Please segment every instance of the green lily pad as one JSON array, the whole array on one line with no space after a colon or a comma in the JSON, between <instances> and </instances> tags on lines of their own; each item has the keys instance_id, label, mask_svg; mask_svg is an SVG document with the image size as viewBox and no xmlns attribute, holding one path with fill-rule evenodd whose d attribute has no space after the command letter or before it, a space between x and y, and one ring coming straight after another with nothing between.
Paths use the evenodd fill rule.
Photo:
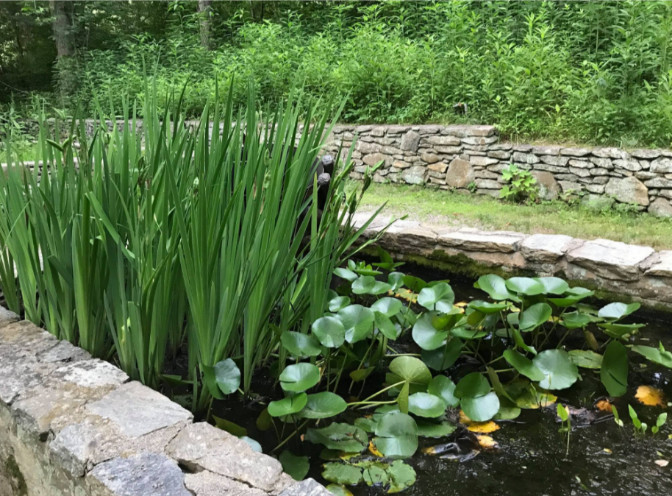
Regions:
<instances>
[{"instance_id":1,"label":"green lily pad","mask_svg":"<svg viewBox=\"0 0 672 496\"><path fill-rule=\"evenodd\" d=\"M434 350L422 350L421 354L422 360L425 363L434 370L441 372L452 366L457 360L461 354L464 344L459 338L452 338L447 343L445 347Z\"/></svg>"},{"instance_id":2,"label":"green lily pad","mask_svg":"<svg viewBox=\"0 0 672 496\"><path fill-rule=\"evenodd\" d=\"M384 486L388 484L389 478L388 474L386 470L388 464L373 462L365 462L362 472L363 480L368 486Z\"/></svg>"},{"instance_id":3,"label":"green lily pad","mask_svg":"<svg viewBox=\"0 0 672 496\"><path fill-rule=\"evenodd\" d=\"M617 320L633 313L641 307L641 304L637 302L627 304L619 302L615 302L607 305L600 309L598 313L598 317L612 320Z\"/></svg>"},{"instance_id":4,"label":"green lily pad","mask_svg":"<svg viewBox=\"0 0 672 496\"><path fill-rule=\"evenodd\" d=\"M520 331L531 331L548 321L552 314L552 308L546 303L539 303L532 305L520 313L518 323Z\"/></svg>"},{"instance_id":5,"label":"green lily pad","mask_svg":"<svg viewBox=\"0 0 672 496\"><path fill-rule=\"evenodd\" d=\"M574 305L580 301L593 295L594 292L585 288L579 287L574 287L566 291L566 296L559 298L549 298L549 302L550 301L557 306L563 308L568 307Z\"/></svg>"},{"instance_id":6,"label":"green lily pad","mask_svg":"<svg viewBox=\"0 0 672 496\"><path fill-rule=\"evenodd\" d=\"M359 468L349 464L333 462L323 464L323 469L322 476L325 480L339 484L350 485L356 485L362 481L362 470Z\"/></svg>"},{"instance_id":7,"label":"green lily pad","mask_svg":"<svg viewBox=\"0 0 672 496\"><path fill-rule=\"evenodd\" d=\"M516 293L528 296L538 295L544 293L545 289L544 285L536 279L525 277L513 277L505 281L507 289Z\"/></svg>"},{"instance_id":8,"label":"green lily pad","mask_svg":"<svg viewBox=\"0 0 672 496\"><path fill-rule=\"evenodd\" d=\"M341 423L333 423L328 426L323 428L309 428L306 432L305 439L315 444L321 444L329 449L342 451L350 453L359 453L368 447L368 437L365 431L358 427L349 424Z\"/></svg>"},{"instance_id":9,"label":"green lily pad","mask_svg":"<svg viewBox=\"0 0 672 496\"><path fill-rule=\"evenodd\" d=\"M582 312L576 311L574 312L567 312L562 315L562 323L567 329L571 329L584 328L594 320L590 315Z\"/></svg>"},{"instance_id":10,"label":"green lily pad","mask_svg":"<svg viewBox=\"0 0 672 496\"><path fill-rule=\"evenodd\" d=\"M455 395L456 384L451 379L443 375L438 375L432 379L428 387L427 392L443 399L443 400L448 406L455 407L459 405L459 400Z\"/></svg>"},{"instance_id":11,"label":"green lily pad","mask_svg":"<svg viewBox=\"0 0 672 496\"><path fill-rule=\"evenodd\" d=\"M283 398L283 399L270 402L268 406L268 413L273 417L282 417L300 412L306 405L307 401L307 393L301 393L295 396Z\"/></svg>"},{"instance_id":12,"label":"green lily pad","mask_svg":"<svg viewBox=\"0 0 672 496\"><path fill-rule=\"evenodd\" d=\"M604 352L600 374L601 381L607 390L610 396L616 397L621 396L626 393L627 389L628 364L627 351L624 345L617 341L611 341Z\"/></svg>"},{"instance_id":13,"label":"green lily pad","mask_svg":"<svg viewBox=\"0 0 672 496\"><path fill-rule=\"evenodd\" d=\"M408 415L400 412L391 412L382 416L376 425L374 443L379 450L388 458L407 458L412 456L418 448L418 432L417 425L414 419Z\"/></svg>"},{"instance_id":14,"label":"green lily pad","mask_svg":"<svg viewBox=\"0 0 672 496\"><path fill-rule=\"evenodd\" d=\"M488 393L491 389L490 384L483 374L476 372L474 372L467 375L460 380L457 385L454 392L455 396L459 398L465 398L482 396Z\"/></svg>"},{"instance_id":15,"label":"green lily pad","mask_svg":"<svg viewBox=\"0 0 672 496\"><path fill-rule=\"evenodd\" d=\"M394 359L390 362L389 369L390 371L401 379L411 384L426 386L430 383L432 377L431 373L425 364L418 358L407 356L401 356Z\"/></svg>"},{"instance_id":16,"label":"green lily pad","mask_svg":"<svg viewBox=\"0 0 672 496\"><path fill-rule=\"evenodd\" d=\"M400 272L391 272L388 276L388 284L390 284L392 290L395 291L399 289L404 286L404 274Z\"/></svg>"},{"instance_id":17,"label":"green lily pad","mask_svg":"<svg viewBox=\"0 0 672 496\"><path fill-rule=\"evenodd\" d=\"M235 362L229 358L215 364L214 369L215 380L221 392L226 395L231 394L236 391L240 387L241 374L239 369Z\"/></svg>"},{"instance_id":18,"label":"green lily pad","mask_svg":"<svg viewBox=\"0 0 672 496\"><path fill-rule=\"evenodd\" d=\"M279 377L281 387L284 391L297 392L302 392L315 386L320 380L320 374L319 369L316 365L309 363L298 363L287 366L282 372Z\"/></svg>"},{"instance_id":19,"label":"green lily pad","mask_svg":"<svg viewBox=\"0 0 672 496\"><path fill-rule=\"evenodd\" d=\"M417 302L422 306L429 310L434 310L446 313L452 309L455 297L454 293L450 285L444 282L440 282L424 288L419 292Z\"/></svg>"},{"instance_id":20,"label":"green lily pad","mask_svg":"<svg viewBox=\"0 0 672 496\"><path fill-rule=\"evenodd\" d=\"M440 331L435 328L433 322L434 315L430 312L429 312L422 315L422 317L418 319L413 327L412 334L413 339L420 348L430 351L442 347L445 343L448 336L448 331Z\"/></svg>"},{"instance_id":21,"label":"green lily pad","mask_svg":"<svg viewBox=\"0 0 672 496\"><path fill-rule=\"evenodd\" d=\"M421 419L416 421L418 429L418 434L420 437L433 438L438 438L445 437L453 433L457 428L455 425L447 421L437 423Z\"/></svg>"},{"instance_id":22,"label":"green lily pad","mask_svg":"<svg viewBox=\"0 0 672 496\"><path fill-rule=\"evenodd\" d=\"M403 305L401 301L395 298L389 297L383 297L375 302L371 307L374 312L378 312L388 317L392 317L401 311Z\"/></svg>"},{"instance_id":23,"label":"green lily pad","mask_svg":"<svg viewBox=\"0 0 672 496\"><path fill-rule=\"evenodd\" d=\"M484 395L475 397L463 397L460 402L462 410L472 420L478 422L483 422L491 419L498 413L500 406L500 402L498 397L493 391Z\"/></svg>"},{"instance_id":24,"label":"green lily pad","mask_svg":"<svg viewBox=\"0 0 672 496\"><path fill-rule=\"evenodd\" d=\"M345 340L349 343L355 343L371 336L375 319L374 312L370 309L358 304L354 304L339 310L338 315L345 329Z\"/></svg>"},{"instance_id":25,"label":"green lily pad","mask_svg":"<svg viewBox=\"0 0 672 496\"><path fill-rule=\"evenodd\" d=\"M427 393L419 392L413 394L408 397L408 411L418 416L428 418L437 418L444 414L447 407L447 405L441 397Z\"/></svg>"},{"instance_id":26,"label":"green lily pad","mask_svg":"<svg viewBox=\"0 0 672 496\"><path fill-rule=\"evenodd\" d=\"M294 455L290 450L285 450L279 455L279 460L283 468L283 471L291 476L294 480L300 481L304 479L308 473L310 466L309 458L306 456L300 456Z\"/></svg>"},{"instance_id":27,"label":"green lily pad","mask_svg":"<svg viewBox=\"0 0 672 496\"><path fill-rule=\"evenodd\" d=\"M512 366L521 374L534 381L542 381L545 377L544 373L535 366L532 361L521 354L511 349L508 349L504 351L503 355L506 361Z\"/></svg>"},{"instance_id":28,"label":"green lily pad","mask_svg":"<svg viewBox=\"0 0 672 496\"><path fill-rule=\"evenodd\" d=\"M556 277L539 277L534 279L540 283L541 283L544 288L543 294L550 294L561 295L569 290L569 286L567 282L560 278Z\"/></svg>"},{"instance_id":29,"label":"green lily pad","mask_svg":"<svg viewBox=\"0 0 672 496\"><path fill-rule=\"evenodd\" d=\"M400 492L412 486L416 480L416 474L413 468L406 463L400 460L396 460L390 464L387 470L389 477L389 485L388 494Z\"/></svg>"},{"instance_id":30,"label":"green lily pad","mask_svg":"<svg viewBox=\"0 0 672 496\"><path fill-rule=\"evenodd\" d=\"M603 356L591 350L570 350L568 353L571 361L580 368L596 369L600 369L602 365Z\"/></svg>"},{"instance_id":31,"label":"green lily pad","mask_svg":"<svg viewBox=\"0 0 672 496\"><path fill-rule=\"evenodd\" d=\"M546 376L539 383L540 388L551 390L558 390L565 389L574 384L579 377L578 370L576 366L570 359L566 351L557 349L540 352L533 360L533 364Z\"/></svg>"},{"instance_id":32,"label":"green lily pad","mask_svg":"<svg viewBox=\"0 0 672 496\"><path fill-rule=\"evenodd\" d=\"M493 303L480 300L474 300L468 303L468 307L478 311L484 314L488 314L497 313L507 308L509 304L505 302L501 302Z\"/></svg>"},{"instance_id":33,"label":"green lily pad","mask_svg":"<svg viewBox=\"0 0 672 496\"><path fill-rule=\"evenodd\" d=\"M320 355L321 351L320 343L314 335L306 334L298 332L288 331L284 331L281 335L281 342L284 348L296 357L308 357Z\"/></svg>"},{"instance_id":34,"label":"green lily pad","mask_svg":"<svg viewBox=\"0 0 672 496\"><path fill-rule=\"evenodd\" d=\"M332 392L326 391L308 395L306 405L301 412L301 417L309 419L319 419L328 418L339 414L346 410L347 404L343 398Z\"/></svg>"},{"instance_id":35,"label":"green lily pad","mask_svg":"<svg viewBox=\"0 0 672 496\"><path fill-rule=\"evenodd\" d=\"M399 336L402 330L400 326L396 326L389 317L384 314L375 311L375 324L377 329L387 338L392 340L396 340Z\"/></svg>"},{"instance_id":36,"label":"green lily pad","mask_svg":"<svg viewBox=\"0 0 672 496\"><path fill-rule=\"evenodd\" d=\"M632 350L653 362L672 369L672 352L666 350L661 343L658 349L652 347L639 345L632 346Z\"/></svg>"},{"instance_id":37,"label":"green lily pad","mask_svg":"<svg viewBox=\"0 0 672 496\"><path fill-rule=\"evenodd\" d=\"M391 289L391 285L377 280L372 275L362 275L352 283L352 292L355 294L362 294L377 295L385 293Z\"/></svg>"},{"instance_id":38,"label":"green lily pad","mask_svg":"<svg viewBox=\"0 0 672 496\"><path fill-rule=\"evenodd\" d=\"M520 301L517 297L508 290L505 280L499 276L493 274L489 274L480 277L474 286L486 292L493 300L505 300L507 299L515 301Z\"/></svg>"},{"instance_id":39,"label":"green lily pad","mask_svg":"<svg viewBox=\"0 0 672 496\"><path fill-rule=\"evenodd\" d=\"M337 296L329 301L328 306L329 311L333 313L337 312L343 308L349 305L351 302L350 298L346 296Z\"/></svg>"},{"instance_id":40,"label":"green lily pad","mask_svg":"<svg viewBox=\"0 0 672 496\"><path fill-rule=\"evenodd\" d=\"M314 335L315 335L322 345L328 348L338 348L345 342L345 328L341 320L338 318L330 316L326 316L318 319L313 323L311 328Z\"/></svg>"}]
</instances>

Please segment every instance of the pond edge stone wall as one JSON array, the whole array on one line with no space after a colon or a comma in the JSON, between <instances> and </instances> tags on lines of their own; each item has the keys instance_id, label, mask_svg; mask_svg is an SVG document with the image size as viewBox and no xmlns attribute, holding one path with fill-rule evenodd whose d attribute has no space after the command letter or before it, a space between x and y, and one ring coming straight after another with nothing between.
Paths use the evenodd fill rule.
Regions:
<instances>
[{"instance_id":1,"label":"pond edge stone wall","mask_svg":"<svg viewBox=\"0 0 672 496\"><path fill-rule=\"evenodd\" d=\"M27 496L207 496L223 494L246 496L329 496L329 492L311 478L299 483L283 472L280 464L275 458L253 451L246 442L207 423L194 423L191 413L161 394L130 379L124 372L107 362L92 358L87 352L55 337L0 306L0 495Z\"/></svg>"},{"instance_id":2,"label":"pond edge stone wall","mask_svg":"<svg viewBox=\"0 0 672 496\"><path fill-rule=\"evenodd\" d=\"M507 277L513 275L562 277L573 286L583 286L596 291L597 296L605 300L637 301L650 308L672 312L672 250L655 251L652 247L627 244L604 239L584 240L564 235L546 234L526 234L508 231L485 231L469 228L449 228L408 220L398 220L385 230L393 219L380 214L364 232L364 239L378 238L377 243L399 260L404 260L436 268L475 279L482 274L493 273ZM368 221L371 212L355 213L354 224L360 228Z\"/></svg>"},{"instance_id":3,"label":"pond edge stone wall","mask_svg":"<svg viewBox=\"0 0 672 496\"><path fill-rule=\"evenodd\" d=\"M487 125L336 125L329 139L327 150L334 153L342 146L346 151L356 141L353 157L355 167L351 177L361 180L367 168L383 162L373 177L373 181L420 185L439 189L498 196L503 185L502 170L511 164L531 172L539 186L541 199L551 200L569 196L579 196L583 202L603 207L618 202L632 204L655 215L672 216L672 150L652 149L628 150L610 147L568 147L560 145L535 145L501 142L496 127Z\"/></svg>"}]
</instances>

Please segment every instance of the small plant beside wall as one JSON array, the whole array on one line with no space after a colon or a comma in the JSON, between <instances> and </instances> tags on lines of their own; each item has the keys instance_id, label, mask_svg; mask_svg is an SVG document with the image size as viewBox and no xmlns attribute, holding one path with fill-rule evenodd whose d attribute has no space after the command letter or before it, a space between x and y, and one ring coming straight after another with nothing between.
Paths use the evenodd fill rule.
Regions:
<instances>
[{"instance_id":1,"label":"small plant beside wall","mask_svg":"<svg viewBox=\"0 0 672 496\"><path fill-rule=\"evenodd\" d=\"M502 177L507 184L500 190L500 198L509 201L519 203L530 203L538 201L538 189L536 180L530 172L519 168L515 164L511 164L506 168L502 170Z\"/></svg>"}]
</instances>

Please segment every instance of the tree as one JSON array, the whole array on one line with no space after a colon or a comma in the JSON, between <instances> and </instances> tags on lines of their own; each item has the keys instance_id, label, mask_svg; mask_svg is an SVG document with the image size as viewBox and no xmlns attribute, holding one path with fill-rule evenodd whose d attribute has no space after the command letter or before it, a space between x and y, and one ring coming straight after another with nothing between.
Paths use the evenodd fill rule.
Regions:
<instances>
[{"instance_id":1,"label":"tree","mask_svg":"<svg viewBox=\"0 0 672 496\"><path fill-rule=\"evenodd\" d=\"M211 21L212 11L211 0L198 0L199 25L201 46L206 49L211 49L210 42L211 44Z\"/></svg>"},{"instance_id":2,"label":"tree","mask_svg":"<svg viewBox=\"0 0 672 496\"><path fill-rule=\"evenodd\" d=\"M75 90L77 85L76 70L76 51L73 22L74 12L74 7L73 2L50 0L50 5L53 17L52 26L53 35L57 52L56 63L57 83L61 98L61 104L65 105Z\"/></svg>"}]
</instances>

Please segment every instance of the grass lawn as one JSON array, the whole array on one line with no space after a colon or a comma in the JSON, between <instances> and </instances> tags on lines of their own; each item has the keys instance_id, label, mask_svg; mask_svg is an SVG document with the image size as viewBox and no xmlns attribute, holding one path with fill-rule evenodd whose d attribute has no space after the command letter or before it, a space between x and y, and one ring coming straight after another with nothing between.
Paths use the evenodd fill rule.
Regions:
<instances>
[{"instance_id":1,"label":"grass lawn","mask_svg":"<svg viewBox=\"0 0 672 496\"><path fill-rule=\"evenodd\" d=\"M578 205L570 205L560 201L531 205L522 205L507 203L487 196L462 194L413 186L382 184L373 184L363 197L362 210L371 210L388 201L383 213L399 216L408 215L409 219L417 220L437 225L480 228L492 230L504 230L528 233L556 233L584 239L604 238L634 244L648 245L658 249L672 249L672 219L663 219L644 213L635 213L615 206L605 210Z\"/></svg>"}]
</instances>

